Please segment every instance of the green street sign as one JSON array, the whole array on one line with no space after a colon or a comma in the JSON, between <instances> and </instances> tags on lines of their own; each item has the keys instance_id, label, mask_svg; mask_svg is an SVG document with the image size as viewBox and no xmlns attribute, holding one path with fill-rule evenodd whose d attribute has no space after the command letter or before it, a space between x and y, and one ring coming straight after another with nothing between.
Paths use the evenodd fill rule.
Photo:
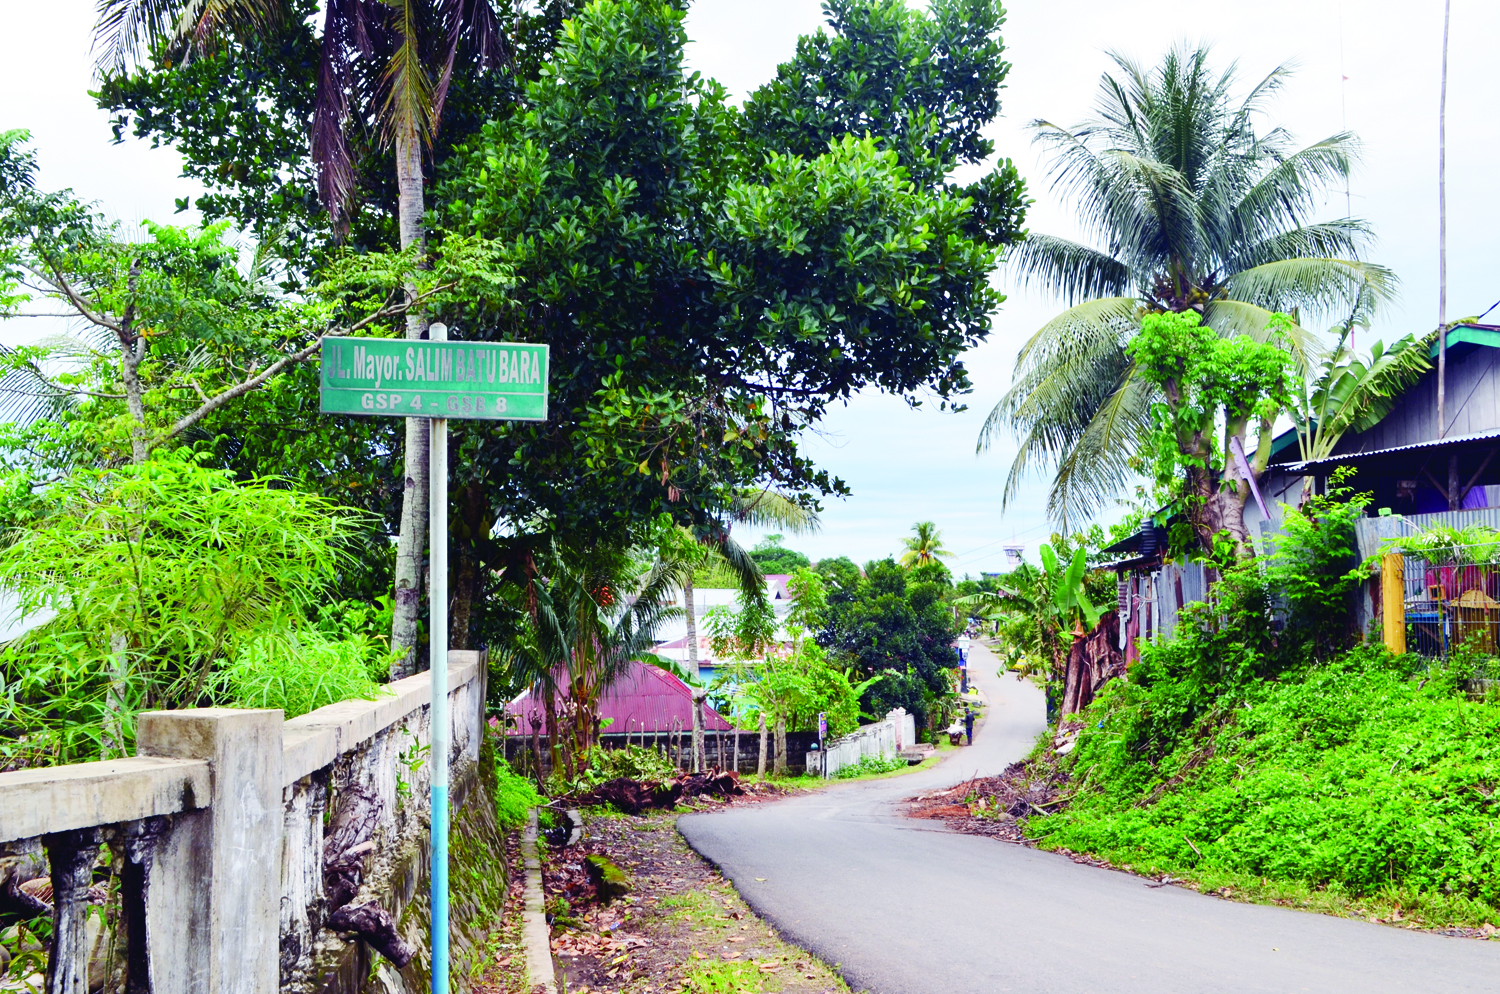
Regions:
<instances>
[{"instance_id":1,"label":"green street sign","mask_svg":"<svg viewBox=\"0 0 1500 994\"><path fill-rule=\"evenodd\" d=\"M548 345L516 343L459 342L329 336L323 339L320 399L322 413L431 418L509 420L546 420L547 414Z\"/></svg>"}]
</instances>

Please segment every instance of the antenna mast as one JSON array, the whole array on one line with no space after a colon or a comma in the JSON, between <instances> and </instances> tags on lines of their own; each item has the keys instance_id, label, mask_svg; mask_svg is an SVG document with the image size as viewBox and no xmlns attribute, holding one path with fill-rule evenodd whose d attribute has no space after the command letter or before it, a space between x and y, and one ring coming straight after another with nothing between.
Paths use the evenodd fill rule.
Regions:
<instances>
[{"instance_id":1,"label":"antenna mast","mask_svg":"<svg viewBox=\"0 0 1500 994\"><path fill-rule=\"evenodd\" d=\"M1450 0L1445 0L1440 97L1439 132L1439 339L1437 390L1438 439L1445 437L1447 428L1446 411L1446 368L1447 364L1446 321L1446 191L1445 187L1446 103Z\"/></svg>"}]
</instances>

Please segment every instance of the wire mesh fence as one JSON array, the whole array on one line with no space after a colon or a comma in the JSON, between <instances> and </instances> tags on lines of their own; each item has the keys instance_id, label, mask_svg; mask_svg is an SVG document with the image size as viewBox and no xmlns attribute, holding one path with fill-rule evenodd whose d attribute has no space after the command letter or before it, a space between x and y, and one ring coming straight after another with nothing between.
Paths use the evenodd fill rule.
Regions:
<instances>
[{"instance_id":1,"label":"wire mesh fence","mask_svg":"<svg viewBox=\"0 0 1500 994\"><path fill-rule=\"evenodd\" d=\"M1485 657L1495 657L1500 636L1500 563L1485 561L1463 549L1455 549L1451 555L1436 560L1407 555L1404 560L1404 585L1407 650L1432 658L1448 658L1458 652L1482 664ZM1496 667L1480 665L1486 671Z\"/></svg>"}]
</instances>

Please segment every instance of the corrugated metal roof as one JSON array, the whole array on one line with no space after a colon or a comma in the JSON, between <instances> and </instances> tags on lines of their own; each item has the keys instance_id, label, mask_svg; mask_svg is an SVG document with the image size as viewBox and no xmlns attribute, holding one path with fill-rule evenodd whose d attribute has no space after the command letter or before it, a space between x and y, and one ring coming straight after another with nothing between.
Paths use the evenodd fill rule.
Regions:
<instances>
[{"instance_id":1,"label":"corrugated metal roof","mask_svg":"<svg viewBox=\"0 0 1500 994\"><path fill-rule=\"evenodd\" d=\"M629 663L629 668L600 698L599 716L605 723L604 734L616 734L680 730L692 730L691 690L680 678L659 668L638 661ZM541 702L525 694L510 705L509 713L521 716L520 728L507 731L513 735L531 735L531 713L541 721L541 733L546 734L547 730ZM705 705L704 714L706 731L729 731L733 727L711 708ZM565 677L559 685L559 700L566 694L568 682Z\"/></svg>"},{"instance_id":2,"label":"corrugated metal roof","mask_svg":"<svg viewBox=\"0 0 1500 994\"><path fill-rule=\"evenodd\" d=\"M1488 431L1464 436L1454 436L1383 449L1333 455L1320 460L1313 460L1299 463L1285 464L1284 469L1293 472L1307 472L1399 453L1437 449L1469 443L1500 439L1500 428Z\"/></svg>"}]
</instances>

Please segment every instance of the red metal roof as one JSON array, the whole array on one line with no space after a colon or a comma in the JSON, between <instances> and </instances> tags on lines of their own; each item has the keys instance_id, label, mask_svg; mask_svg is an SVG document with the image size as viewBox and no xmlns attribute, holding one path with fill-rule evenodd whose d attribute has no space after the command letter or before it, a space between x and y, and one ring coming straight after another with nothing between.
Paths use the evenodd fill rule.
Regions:
<instances>
[{"instance_id":1,"label":"red metal roof","mask_svg":"<svg viewBox=\"0 0 1500 994\"><path fill-rule=\"evenodd\" d=\"M628 670L601 696L599 712L606 734L669 732L675 729L692 730L691 690L681 679L659 668L639 662L630 662ZM509 735L530 735L532 714L541 721L541 733L546 734L547 730L541 702L526 694L508 707L509 714L520 716L519 726L508 730ZM704 706L705 730L710 731L729 731L733 727L709 706ZM566 692L567 681L566 676L560 681L559 701Z\"/></svg>"}]
</instances>

